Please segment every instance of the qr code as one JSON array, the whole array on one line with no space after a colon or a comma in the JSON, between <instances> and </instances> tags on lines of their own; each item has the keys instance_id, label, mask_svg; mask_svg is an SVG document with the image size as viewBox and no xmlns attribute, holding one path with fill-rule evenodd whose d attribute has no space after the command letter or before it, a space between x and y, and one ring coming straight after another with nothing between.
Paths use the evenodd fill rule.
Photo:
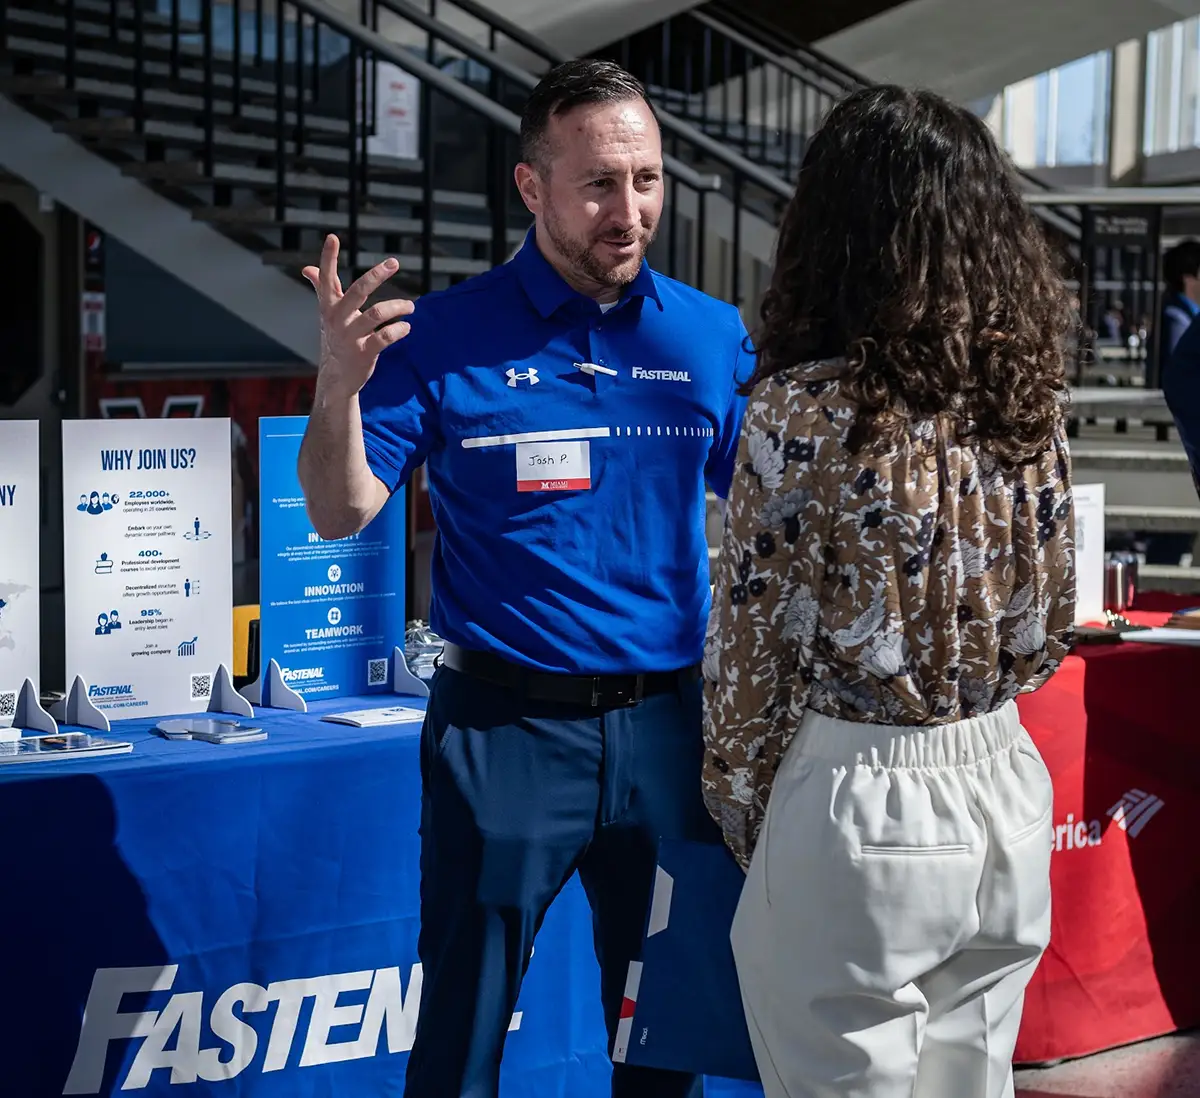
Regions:
<instances>
[{"instance_id":1,"label":"qr code","mask_svg":"<svg viewBox=\"0 0 1200 1098\"><path fill-rule=\"evenodd\" d=\"M191 700L205 699L210 697L212 691L211 674L192 674L190 677L190 696Z\"/></svg>"},{"instance_id":2,"label":"qr code","mask_svg":"<svg viewBox=\"0 0 1200 1098\"><path fill-rule=\"evenodd\" d=\"M387 658L380 658L368 660L368 686L373 686L386 685L388 678L388 668L389 662Z\"/></svg>"},{"instance_id":3,"label":"qr code","mask_svg":"<svg viewBox=\"0 0 1200 1098\"><path fill-rule=\"evenodd\" d=\"M13 691L0 692L0 718L14 718L16 709L17 693Z\"/></svg>"}]
</instances>

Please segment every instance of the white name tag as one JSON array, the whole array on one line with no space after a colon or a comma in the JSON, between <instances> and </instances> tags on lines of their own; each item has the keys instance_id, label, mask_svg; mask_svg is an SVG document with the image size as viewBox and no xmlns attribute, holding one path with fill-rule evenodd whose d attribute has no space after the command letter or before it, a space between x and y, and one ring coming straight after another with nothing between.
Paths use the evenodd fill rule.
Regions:
<instances>
[{"instance_id":1,"label":"white name tag","mask_svg":"<svg viewBox=\"0 0 1200 1098\"><path fill-rule=\"evenodd\" d=\"M590 443L586 441L518 443L516 447L516 463L517 491L522 492L575 491L590 489Z\"/></svg>"}]
</instances>

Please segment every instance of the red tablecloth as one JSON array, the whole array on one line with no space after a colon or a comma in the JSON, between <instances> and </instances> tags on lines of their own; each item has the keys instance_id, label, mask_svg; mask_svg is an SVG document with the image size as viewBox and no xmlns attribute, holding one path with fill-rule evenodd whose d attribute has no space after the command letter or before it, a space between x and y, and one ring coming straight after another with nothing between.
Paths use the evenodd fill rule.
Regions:
<instances>
[{"instance_id":1,"label":"red tablecloth","mask_svg":"<svg viewBox=\"0 0 1200 1098\"><path fill-rule=\"evenodd\" d=\"M1029 988L1015 1060L1025 1064L1076 1056L1200 1024L1200 860L1195 843L1200 836L1200 738L1193 702L1200 698L1200 649L1126 644L1082 648L1040 692L1020 700L1023 722L1045 758L1055 784L1055 844L1052 864L1053 922L1050 946ZM1160 624L1166 617L1161 614L1132 616L1144 624Z\"/></svg>"}]
</instances>

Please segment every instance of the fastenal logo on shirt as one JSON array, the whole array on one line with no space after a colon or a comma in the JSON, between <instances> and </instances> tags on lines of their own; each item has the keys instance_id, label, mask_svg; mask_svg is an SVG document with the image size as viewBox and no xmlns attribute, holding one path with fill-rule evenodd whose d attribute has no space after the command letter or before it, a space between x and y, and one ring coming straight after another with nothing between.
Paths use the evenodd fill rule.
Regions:
<instances>
[{"instance_id":1,"label":"fastenal logo on shirt","mask_svg":"<svg viewBox=\"0 0 1200 1098\"><path fill-rule=\"evenodd\" d=\"M649 370L634 366L631 371L633 379L642 380L650 380L680 382L691 382L690 373L686 371L666 370Z\"/></svg>"},{"instance_id":2,"label":"fastenal logo on shirt","mask_svg":"<svg viewBox=\"0 0 1200 1098\"><path fill-rule=\"evenodd\" d=\"M1155 795L1138 789L1130 789L1105 814L1132 839L1136 839L1152 817L1165 807L1163 800ZM1067 815L1066 822L1055 825L1052 840L1052 850L1056 852L1100 846L1103 840L1102 822L1098 819L1077 821L1072 813Z\"/></svg>"},{"instance_id":3,"label":"fastenal logo on shirt","mask_svg":"<svg viewBox=\"0 0 1200 1098\"><path fill-rule=\"evenodd\" d=\"M144 1090L156 1070L170 1071L169 1084L228 1081L252 1067L263 1073L286 1069L294 1047L300 1046L298 1068L376 1057L385 1031L387 1054L407 1053L412 1048L423 982L422 965L412 965L406 993L402 988L399 966L272 982L265 987L249 981L234 984L214 999L199 990L173 993L161 1009L121 1011L123 997L172 991L179 965L97 969L84 1013L77 1049L63 1095L98 1095L111 1045L132 1041L141 1042L119 1090ZM254 1027L249 1016L264 1013L276 1003L270 1022ZM217 1046L201 1048L204 1016ZM520 1029L522 1014L513 1014L509 1032ZM358 1002L338 1002L342 995L349 999L358 991ZM309 1013L302 1008L310 997L314 1001Z\"/></svg>"}]
</instances>

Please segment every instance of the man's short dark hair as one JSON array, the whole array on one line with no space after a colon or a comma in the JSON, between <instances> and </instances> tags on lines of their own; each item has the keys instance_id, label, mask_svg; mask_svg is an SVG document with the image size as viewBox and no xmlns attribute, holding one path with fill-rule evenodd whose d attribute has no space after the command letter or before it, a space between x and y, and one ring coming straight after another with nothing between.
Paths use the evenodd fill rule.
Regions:
<instances>
[{"instance_id":1,"label":"man's short dark hair","mask_svg":"<svg viewBox=\"0 0 1200 1098\"><path fill-rule=\"evenodd\" d=\"M1165 253L1163 259L1163 273L1168 289L1176 293L1183 293L1185 276L1200 277L1200 241L1188 238L1178 243Z\"/></svg>"},{"instance_id":2,"label":"man's short dark hair","mask_svg":"<svg viewBox=\"0 0 1200 1098\"><path fill-rule=\"evenodd\" d=\"M547 132L550 120L566 114L580 106L605 103L620 103L636 100L645 101L653 113L644 85L635 77L615 63L590 59L576 59L562 63L549 71L530 94L522 114L520 134L520 153L522 161L543 170L547 165Z\"/></svg>"}]
</instances>

